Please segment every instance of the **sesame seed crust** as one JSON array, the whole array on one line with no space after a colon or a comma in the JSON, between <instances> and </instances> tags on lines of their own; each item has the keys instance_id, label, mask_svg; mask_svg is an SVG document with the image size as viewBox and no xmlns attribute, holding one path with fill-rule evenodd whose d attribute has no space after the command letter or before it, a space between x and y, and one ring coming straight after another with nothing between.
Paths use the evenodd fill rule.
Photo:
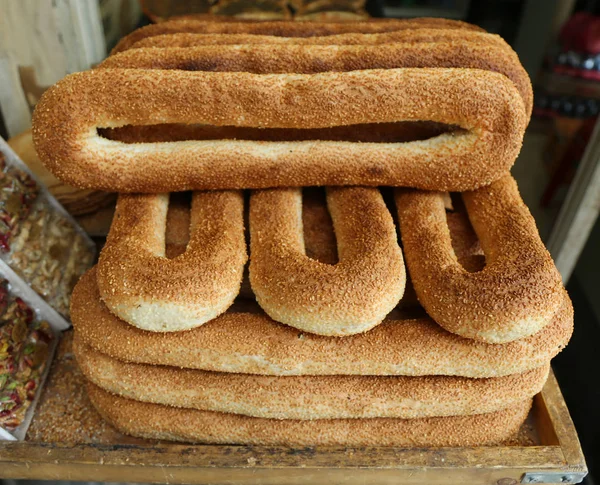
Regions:
<instances>
[{"instance_id":1,"label":"sesame seed crust","mask_svg":"<svg viewBox=\"0 0 600 485\"><path fill-rule=\"evenodd\" d=\"M271 320L255 306L248 304L243 308L233 307L227 312L200 327L183 332L159 333L140 330L117 318L101 302L96 281L96 270L92 269L83 276L73 292L71 303L71 317L76 332L83 342L105 354L122 361L216 371L271 375L449 375L469 377L494 377L525 372L548 363L568 343L573 327L573 308L565 291L563 304L551 322L535 335L506 344L489 344L461 337L448 332L428 318L407 318L393 311L383 323L366 333L341 338L325 337L302 332Z\"/></svg>"},{"instance_id":2,"label":"sesame seed crust","mask_svg":"<svg viewBox=\"0 0 600 485\"><path fill-rule=\"evenodd\" d=\"M250 417L241 415L172 407L136 401L113 395L90 383L87 392L92 402L101 415L121 432L135 436L154 439L201 443L300 446L331 445L360 446L401 446L424 447L493 445L505 440L516 434L531 408L531 399L503 411L477 415L408 419L380 418L364 419L308 420L279 420Z\"/></svg>"},{"instance_id":3,"label":"sesame seed crust","mask_svg":"<svg viewBox=\"0 0 600 485\"><path fill-rule=\"evenodd\" d=\"M486 266L479 272L469 272L458 261L452 247L442 195L434 192L397 190L396 199L403 246L411 279L419 301L434 320L449 331L465 337L492 343L505 343L535 334L552 320L563 304L564 290L561 278L550 255L541 240L534 220L521 198L515 180L508 175L489 186L462 195L468 215L486 256Z\"/></svg>"},{"instance_id":4,"label":"sesame seed crust","mask_svg":"<svg viewBox=\"0 0 600 485\"><path fill-rule=\"evenodd\" d=\"M239 72L195 72L170 70L106 69L71 74L45 92L34 113L33 139L41 161L62 181L80 187L125 192L165 192L187 190L259 188L278 186L341 185L377 185L410 186L426 189L462 191L491 183L511 167L519 151L528 117L521 96L512 82L502 74L479 69L427 68L408 68L310 74L255 74ZM459 128L430 139L400 143L365 143L319 140L269 142L249 140L196 140L128 145L101 137L96 128L173 123L270 128L307 129L403 121L431 121Z\"/></svg>"},{"instance_id":5,"label":"sesame seed crust","mask_svg":"<svg viewBox=\"0 0 600 485\"><path fill-rule=\"evenodd\" d=\"M395 308L404 293L406 274L393 220L377 188L348 187L327 189L327 205L332 218L337 242L339 262L333 265L319 262L306 255L302 223L302 192L298 189L274 189L252 192L249 219L252 257L249 269L250 282L257 301L269 316L279 322L319 335L342 336L364 332L378 324Z\"/></svg>"},{"instance_id":6,"label":"sesame seed crust","mask_svg":"<svg viewBox=\"0 0 600 485\"><path fill-rule=\"evenodd\" d=\"M393 376L307 376L277 377L213 372L152 365L127 363L110 357L97 351L76 338L72 346L79 365L88 380L109 392L134 400L171 406L237 414L273 419L306 419L379 418L384 417L410 419L425 417L482 414L510 408L540 392L547 378L549 365L522 374L486 379L438 376L411 377Z\"/></svg>"},{"instance_id":7,"label":"sesame seed crust","mask_svg":"<svg viewBox=\"0 0 600 485\"><path fill-rule=\"evenodd\" d=\"M295 45L376 45L396 43L430 43L461 40L476 41L480 43L487 43L503 49L512 50L508 44L498 35L485 32L460 29L416 27L417 28L379 33L351 33L304 37L286 37L270 35L252 34L215 34L180 32L153 36L142 39L133 44L128 50L143 48L185 48L212 45L242 45L246 44ZM121 54L117 52L114 56Z\"/></svg>"},{"instance_id":8,"label":"sesame seed crust","mask_svg":"<svg viewBox=\"0 0 600 485\"><path fill-rule=\"evenodd\" d=\"M328 43L324 45L281 43L278 37L263 37L264 43L253 42L245 45L203 45L188 47L139 48L111 56L101 63L97 68L175 69L192 71L249 72L258 74L281 73L296 73L309 74L334 71L338 72L371 69L414 68L469 68L498 72L509 78L516 86L525 104L527 115L531 114L533 94L529 76L522 66L516 53L498 37L475 32L467 32L473 39L459 31L447 31L455 34L451 40L446 38L436 41L421 42L419 38L408 37L407 41L372 45L338 45ZM314 38L296 39L290 38L295 41L299 40L308 41ZM353 34L353 39L365 35ZM319 37L326 42L330 37ZM272 38L276 44L268 43ZM491 43L486 36L492 37Z\"/></svg>"},{"instance_id":9,"label":"sesame seed crust","mask_svg":"<svg viewBox=\"0 0 600 485\"><path fill-rule=\"evenodd\" d=\"M230 306L239 292L247 256L244 233L243 198L241 192L226 191L195 192L192 197L190 217L190 239L184 253L172 259L165 258L165 238L169 194L128 194L119 196L114 218L107 240L99 259L97 274L98 285L103 301L113 313L139 328L152 331L177 331L196 327L218 316Z\"/></svg>"}]
</instances>

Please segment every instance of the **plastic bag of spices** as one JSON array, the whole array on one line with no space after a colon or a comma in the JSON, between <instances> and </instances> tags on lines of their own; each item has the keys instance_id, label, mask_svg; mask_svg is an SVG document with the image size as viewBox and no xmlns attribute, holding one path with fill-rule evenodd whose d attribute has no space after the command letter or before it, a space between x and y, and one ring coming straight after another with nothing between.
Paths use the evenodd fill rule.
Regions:
<instances>
[{"instance_id":1,"label":"plastic bag of spices","mask_svg":"<svg viewBox=\"0 0 600 485\"><path fill-rule=\"evenodd\" d=\"M4 141L0 137L0 259L7 263L29 286L62 315L68 318L70 297L73 288L78 279L91 265L95 257L95 245L87 235L35 177Z\"/></svg>"},{"instance_id":2,"label":"plastic bag of spices","mask_svg":"<svg viewBox=\"0 0 600 485\"><path fill-rule=\"evenodd\" d=\"M19 277L4 261L0 260L0 440L23 440L33 416L34 410L46 377L48 373L61 331L69 327L69 323L26 284Z\"/></svg>"}]
</instances>

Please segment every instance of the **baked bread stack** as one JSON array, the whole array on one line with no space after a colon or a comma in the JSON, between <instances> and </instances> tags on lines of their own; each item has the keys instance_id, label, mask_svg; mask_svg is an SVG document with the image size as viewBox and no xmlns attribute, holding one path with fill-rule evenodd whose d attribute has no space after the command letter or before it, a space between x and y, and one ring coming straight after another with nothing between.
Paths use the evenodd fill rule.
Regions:
<instances>
[{"instance_id":1,"label":"baked bread stack","mask_svg":"<svg viewBox=\"0 0 600 485\"><path fill-rule=\"evenodd\" d=\"M573 310L559 275L508 172L519 151L532 106L531 84L515 53L500 38L465 23L434 19L326 23L170 21L140 29L124 39L98 68L66 77L43 96L34 115L34 138L40 158L55 175L78 187L121 192L111 230L97 266L80 280L71 300L77 359L89 382L89 395L99 412L119 429L135 436L195 442L300 445L470 446L502 442L518 431L547 376L550 359L566 345L572 332Z\"/></svg>"}]
</instances>

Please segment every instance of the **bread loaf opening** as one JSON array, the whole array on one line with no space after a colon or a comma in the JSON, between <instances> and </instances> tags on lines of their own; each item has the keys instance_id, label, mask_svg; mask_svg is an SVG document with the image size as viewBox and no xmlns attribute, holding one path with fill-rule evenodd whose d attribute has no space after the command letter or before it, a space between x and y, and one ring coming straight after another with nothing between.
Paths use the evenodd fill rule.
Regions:
<instances>
[{"instance_id":1,"label":"bread loaf opening","mask_svg":"<svg viewBox=\"0 0 600 485\"><path fill-rule=\"evenodd\" d=\"M472 273L482 271L486 264L485 256L473 227L472 226L460 194L453 193L451 196L451 208L446 208L446 218L451 238L453 248L458 261L465 270Z\"/></svg>"},{"instance_id":2,"label":"bread loaf opening","mask_svg":"<svg viewBox=\"0 0 600 485\"><path fill-rule=\"evenodd\" d=\"M337 244L332 220L327 207L325 189L316 187L303 188L302 207L302 217L305 252L306 256L322 263L334 265L338 263Z\"/></svg>"},{"instance_id":3,"label":"bread loaf opening","mask_svg":"<svg viewBox=\"0 0 600 485\"><path fill-rule=\"evenodd\" d=\"M377 123L361 124L323 128L296 129L286 128L267 128L228 126L170 124L146 125L128 125L117 128L101 128L97 130L101 137L125 143L139 143L170 142L194 140L221 140L226 139L237 140L283 142L306 141L336 141L374 143L399 143L426 140L447 133L462 133L466 131L457 126L427 121L403 121L394 123Z\"/></svg>"},{"instance_id":4,"label":"bread loaf opening","mask_svg":"<svg viewBox=\"0 0 600 485\"><path fill-rule=\"evenodd\" d=\"M190 238L191 202L191 192L184 192L180 193L170 193L165 236L165 256L170 259L177 257L185 252Z\"/></svg>"}]
</instances>

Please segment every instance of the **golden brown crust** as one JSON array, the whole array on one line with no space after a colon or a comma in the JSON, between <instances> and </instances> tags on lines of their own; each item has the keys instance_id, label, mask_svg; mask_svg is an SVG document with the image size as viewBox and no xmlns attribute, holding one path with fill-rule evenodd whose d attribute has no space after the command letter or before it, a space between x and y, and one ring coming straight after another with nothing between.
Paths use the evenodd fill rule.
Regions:
<instances>
[{"instance_id":1,"label":"golden brown crust","mask_svg":"<svg viewBox=\"0 0 600 485\"><path fill-rule=\"evenodd\" d=\"M396 197L403 245L412 281L419 300L430 316L447 330L465 337L492 343L503 343L533 335L550 322L562 304L564 291L561 278L548 252L540 239L535 222L521 198L515 180L509 175L487 187L462 194L466 209L486 256L487 264L483 270L473 273L462 267L452 248L442 197L437 193L403 190L397 190Z\"/></svg>"},{"instance_id":2,"label":"golden brown crust","mask_svg":"<svg viewBox=\"0 0 600 485\"><path fill-rule=\"evenodd\" d=\"M70 75L48 90L37 105L34 117L34 142L41 159L54 174L73 185L126 192L158 192L209 189L262 188L277 186L340 185L399 185L430 189L463 191L488 184L506 172L519 152L527 119L522 99L511 81L501 74L475 69L449 69L408 68L304 75L169 71L159 70L100 69ZM423 120L458 126L463 129L423 141L381 144L325 141L281 142L274 143L239 140L197 141L127 145L100 137L96 128L154 124L167 122L274 128L321 128L356 124Z\"/></svg>"},{"instance_id":3,"label":"golden brown crust","mask_svg":"<svg viewBox=\"0 0 600 485\"><path fill-rule=\"evenodd\" d=\"M367 333L341 338L324 337L300 332L290 327L275 323L253 306L232 309L204 325L186 332L162 334L140 330L118 319L100 301L94 269L84 275L74 290L71 302L71 316L76 332L83 342L112 357L131 362L166 365L216 371L274 375L451 375L470 377L494 377L524 372L544 365L564 347L571 336L573 325L572 305L566 293L563 306L552 322L535 335L503 345L488 344L460 337L444 330L428 318L409 319L393 313L382 323Z\"/></svg>"},{"instance_id":4,"label":"golden brown crust","mask_svg":"<svg viewBox=\"0 0 600 485\"><path fill-rule=\"evenodd\" d=\"M134 44L142 39L159 35L187 32L189 33L226 34L253 34L289 37L300 37L321 36L345 33L371 33L395 31L409 29L423 28L456 29L482 31L480 27L463 22L438 18L417 18L413 19L391 19L365 20L353 22L334 22L330 23L314 22L294 22L284 21L262 22L227 21L217 22L194 20L175 20L147 26L138 29L122 39L112 50L111 55L127 49Z\"/></svg>"},{"instance_id":5,"label":"golden brown crust","mask_svg":"<svg viewBox=\"0 0 600 485\"><path fill-rule=\"evenodd\" d=\"M110 68L179 69L193 71L237 71L261 74L276 73L311 73L334 71L347 71L367 69L420 68L466 68L487 70L504 74L515 84L524 101L528 116L531 114L533 95L529 76L510 47L500 44L494 37L492 42L477 32L475 40L456 38L451 41L445 40L424 42L409 37L405 42L374 45L309 45L254 43L243 45L203 45L191 47L149 48L135 49L109 57L99 67Z\"/></svg>"},{"instance_id":6,"label":"golden brown crust","mask_svg":"<svg viewBox=\"0 0 600 485\"><path fill-rule=\"evenodd\" d=\"M270 317L279 322L319 335L342 336L365 332L383 321L386 315L395 308L403 294L406 280L404 264L393 220L377 188L348 187L327 189L327 204L333 222L337 243L339 262L334 265L321 263L307 256L305 251L302 222L302 193L300 189L275 189L253 192L250 201L249 223L251 240L250 282L258 303Z\"/></svg>"},{"instance_id":7,"label":"golden brown crust","mask_svg":"<svg viewBox=\"0 0 600 485\"><path fill-rule=\"evenodd\" d=\"M137 194L120 195L108 237L99 259L97 274L98 285L103 301L113 313L137 327L152 331L178 331L196 327L216 317L229 307L239 292L247 256L244 232L243 197L240 192L227 191L194 192L191 205L190 240L185 253L173 259L165 258L165 233L169 200L168 194L147 195Z\"/></svg>"},{"instance_id":8,"label":"golden brown crust","mask_svg":"<svg viewBox=\"0 0 600 485\"><path fill-rule=\"evenodd\" d=\"M498 35L480 31L432 28L418 28L379 33L348 33L332 35L304 37L285 37L270 35L248 34L227 34L219 33L215 34L182 32L158 35L141 39L127 49L133 49L155 47L168 48L181 47L194 47L206 45L284 44L289 45L375 45L397 43L433 43L466 41L493 46L513 52L512 48Z\"/></svg>"},{"instance_id":9,"label":"golden brown crust","mask_svg":"<svg viewBox=\"0 0 600 485\"><path fill-rule=\"evenodd\" d=\"M76 338L72 347L79 365L87 380L107 391L134 400L177 407L238 414L273 419L290 419L395 418L410 419L426 417L481 414L510 408L540 392L548 375L549 365L522 374L490 379L476 379L436 376L412 377L352 376L310 376L276 377L212 372L151 365L126 363L110 357L81 342Z\"/></svg>"},{"instance_id":10,"label":"golden brown crust","mask_svg":"<svg viewBox=\"0 0 600 485\"><path fill-rule=\"evenodd\" d=\"M275 420L199 410L177 408L135 401L113 395L89 383L87 391L92 402L101 415L121 432L136 436L155 439L203 443L299 446L332 445L359 446L409 446L413 447L470 446L492 445L507 439L516 433L526 418L531 406L531 400L520 403L512 408L494 413L465 416L411 419L406 420L389 418L324 420Z\"/></svg>"}]
</instances>

